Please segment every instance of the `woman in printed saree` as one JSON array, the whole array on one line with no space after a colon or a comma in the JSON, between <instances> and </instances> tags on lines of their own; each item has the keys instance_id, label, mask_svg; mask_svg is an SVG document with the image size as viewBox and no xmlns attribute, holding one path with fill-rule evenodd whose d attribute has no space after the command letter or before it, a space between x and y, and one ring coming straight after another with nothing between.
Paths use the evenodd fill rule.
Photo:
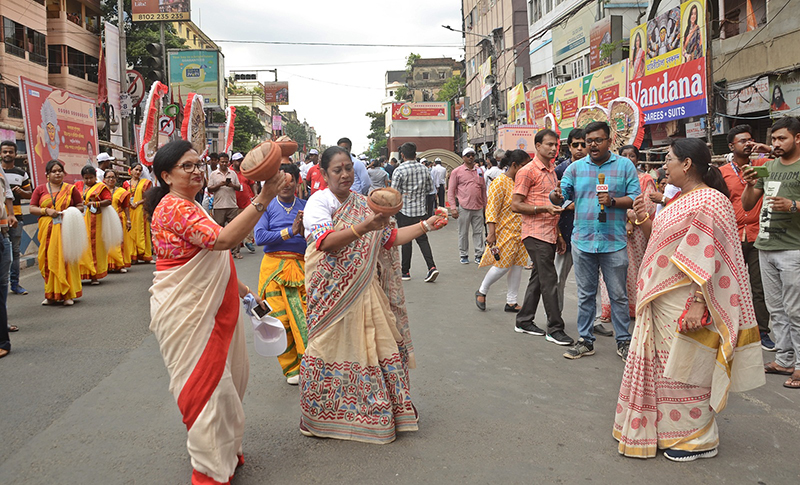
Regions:
<instances>
[{"instance_id":1,"label":"woman in printed saree","mask_svg":"<svg viewBox=\"0 0 800 485\"><path fill-rule=\"evenodd\" d=\"M353 164L347 151L339 147L329 147L322 155L319 167L329 187L310 196L304 212L307 246L305 259L306 273L308 345L302 359L300 373L301 401L301 433L305 435L384 444L394 440L397 431L415 431L418 427L418 415L410 397L408 369L416 367L400 275L400 262L396 248L435 228L441 216L434 216L417 224L398 229L391 216L375 214L367 206L366 197L350 190L354 179Z\"/></svg>"},{"instance_id":2,"label":"woman in printed saree","mask_svg":"<svg viewBox=\"0 0 800 485\"><path fill-rule=\"evenodd\" d=\"M683 52L684 62L688 62L703 57L703 41L700 26L698 25L699 15L698 5L693 5L690 10L687 25L684 33L683 44Z\"/></svg>"},{"instance_id":3,"label":"woman in printed saree","mask_svg":"<svg viewBox=\"0 0 800 485\"><path fill-rule=\"evenodd\" d=\"M636 284L638 280L639 269L647 246L647 239L640 226L635 224L636 216L635 212L629 208L628 213L627 233L628 237L627 246L628 263L627 280L627 291L629 303L629 317L636 318ZM656 192L655 180L647 172L640 170L640 152L634 145L627 145L620 148L620 155L630 159L636 166L642 194L644 194L645 209L651 218L655 216L656 204L650 200L650 194ZM611 307L610 300L605 283L601 277L600 281L601 309L600 322L611 322Z\"/></svg>"},{"instance_id":4,"label":"woman in printed saree","mask_svg":"<svg viewBox=\"0 0 800 485\"><path fill-rule=\"evenodd\" d=\"M112 206L117 213L123 229L124 235L122 244L109 249L108 254L108 270L112 272L127 273L127 270L131 265L129 234L131 227L129 206L131 195L127 190L116 186L117 182L117 176L114 170L105 170L103 183L108 187L112 194Z\"/></svg>"},{"instance_id":5,"label":"woman in printed saree","mask_svg":"<svg viewBox=\"0 0 800 485\"><path fill-rule=\"evenodd\" d=\"M507 274L507 291L505 312L519 312L518 293L523 268L527 262L528 255L521 238L521 215L513 212L511 206L515 178L517 171L528 163L532 158L523 150L517 149L507 151L498 164L507 171L499 176L489 185L485 215L488 231L487 246L480 263L480 267L491 266L475 294L476 304L481 311L486 310L486 296L490 287Z\"/></svg>"},{"instance_id":6,"label":"woman in printed saree","mask_svg":"<svg viewBox=\"0 0 800 485\"><path fill-rule=\"evenodd\" d=\"M45 298L41 305L50 305L60 301L65 305L72 305L75 298L82 296L82 287L78 262L70 264L65 262L63 251L62 234L62 214L68 207L76 207L83 211L83 201L79 192L73 185L64 182L64 163L58 160L52 160L46 164L47 183L39 186L33 191L30 202L30 213L38 217L38 239L39 243L38 262L40 271L45 281Z\"/></svg>"},{"instance_id":7,"label":"woman in printed saree","mask_svg":"<svg viewBox=\"0 0 800 485\"><path fill-rule=\"evenodd\" d=\"M286 329L287 337L287 347L285 352L277 357L288 384L296 386L299 382L300 363L307 343L305 269L304 259L306 244L303 232L303 210L307 202L296 197L295 192L300 180L300 171L296 165L287 163L281 165L281 170L290 175L291 179L283 188L276 198L270 202L254 230L255 244L265 247L259 275L258 294L272 310L270 315L280 320Z\"/></svg>"},{"instance_id":8,"label":"woman in printed saree","mask_svg":"<svg viewBox=\"0 0 800 485\"><path fill-rule=\"evenodd\" d=\"M170 390L175 398L188 432L187 446L193 468L192 485L228 484L237 466L243 464L242 441L244 418L242 403L249 372L249 364L245 345L244 326L246 315L239 300L252 292L239 279L229 250L239 243L255 225L266 205L286 181L280 171L245 210L224 228L220 227L193 198L202 185L204 165L189 141L179 140L164 145L156 152L153 168L160 185L147 192L148 213L152 213L152 225L157 262L151 293L151 330L155 335L170 377ZM264 307L263 303L256 295L256 302Z\"/></svg>"},{"instance_id":9,"label":"woman in printed saree","mask_svg":"<svg viewBox=\"0 0 800 485\"><path fill-rule=\"evenodd\" d=\"M667 155L665 166L668 182L681 188L681 194L652 221L641 194L635 201L636 221L649 239L637 282L637 316L628 358L623 375L612 434L619 441L618 452L627 456L645 458L656 456L657 449L663 449L666 457L674 461L688 461L716 456L719 437L715 416L725 408L729 391L746 391L764 384L759 333L752 304L748 273L741 250L733 208L728 198L727 188L718 169L710 165L711 153L700 139L688 138L674 141Z\"/></svg>"},{"instance_id":10,"label":"woman in printed saree","mask_svg":"<svg viewBox=\"0 0 800 485\"><path fill-rule=\"evenodd\" d=\"M148 216L145 212L144 201L144 194L152 185L149 179L142 178L143 166L137 162L130 170L131 179L123 183L123 188L131 192L130 213L131 229L127 232L128 238L126 242L130 243L130 254L132 265L141 262L152 262L152 245L150 221Z\"/></svg>"},{"instance_id":11,"label":"woman in printed saree","mask_svg":"<svg viewBox=\"0 0 800 485\"><path fill-rule=\"evenodd\" d=\"M84 215L89 246L80 261L81 280L91 280L91 285L100 285L99 280L107 276L108 266L108 250L103 239L103 216L101 208L112 205L112 194L108 187L102 182L97 182L97 174L93 166L86 165L82 168L81 173L84 182L83 195L84 205L86 209Z\"/></svg>"}]
</instances>

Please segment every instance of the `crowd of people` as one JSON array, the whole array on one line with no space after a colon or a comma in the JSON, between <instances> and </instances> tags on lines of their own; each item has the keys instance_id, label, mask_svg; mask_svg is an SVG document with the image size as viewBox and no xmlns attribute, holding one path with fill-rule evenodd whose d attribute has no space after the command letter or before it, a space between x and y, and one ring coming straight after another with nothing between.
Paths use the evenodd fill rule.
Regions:
<instances>
[{"instance_id":1,"label":"crowd of people","mask_svg":"<svg viewBox=\"0 0 800 485\"><path fill-rule=\"evenodd\" d=\"M471 146L461 152L462 163L448 172L441 159L419 159L414 143L400 145L398 159L356 157L347 137L322 152L311 149L301 163L284 163L276 176L262 183L250 180L239 171L244 155L211 154L203 161L187 141L174 141L158 150L153 166L155 184L143 176L140 164L130 168L130 180L118 187L118 174L107 166L83 168L81 185L64 183L64 164L55 159L46 165L47 182L34 189L6 163L7 144L3 143L4 174L0 182L7 199L1 215L0 293L25 293L11 269L18 199L30 197L30 214L39 217L39 266L45 281L45 305L70 304L82 294L82 280L96 285L109 272L124 272L132 263L156 260L156 271L151 293L151 323L171 378L171 388L187 427L195 483L226 483L243 460L241 442L244 425L242 400L249 376L241 299L248 297L284 325L288 346L277 359L287 383L300 387L300 431L303 435L378 443L392 442L397 432L417 430L419 417L411 396L408 372L416 365L402 283L411 279L412 242L417 243L427 267L423 281L433 283L439 275L427 234L441 228L449 217L457 221L459 263L488 269L474 297L477 308L485 312L490 287L506 275L507 291L504 311L513 314L516 333L538 336L565 348L563 356L574 361L595 354L595 335L615 337L617 353L625 363L613 431L622 455L652 458L660 448L671 461L688 461L716 456L719 437L715 416L725 408L728 393L762 386L765 373L786 375L785 388L800 389L800 220L796 205L800 195L800 120L784 117L771 127L771 145L755 143L751 127L740 124L729 131L730 161L717 168L705 143L696 139L674 139L661 169L647 171L637 147L627 145L612 153L609 125L599 121L569 132L566 157L560 157L560 136L548 129L537 132L533 152L499 150L482 160ZM254 291L237 277L234 258L263 246L258 282ZM369 192L389 187L402 194L403 206L393 217L369 208ZM577 293L577 341L570 337L564 320L566 283L573 269ZM81 210L86 249L75 256L73 215ZM531 272L521 303L517 294L525 267ZM544 330L534 322L540 299L546 314ZM776 351L774 361L763 364L761 351ZM11 348L6 334L0 334L0 350ZM121 227L118 244L106 227Z\"/></svg>"}]
</instances>

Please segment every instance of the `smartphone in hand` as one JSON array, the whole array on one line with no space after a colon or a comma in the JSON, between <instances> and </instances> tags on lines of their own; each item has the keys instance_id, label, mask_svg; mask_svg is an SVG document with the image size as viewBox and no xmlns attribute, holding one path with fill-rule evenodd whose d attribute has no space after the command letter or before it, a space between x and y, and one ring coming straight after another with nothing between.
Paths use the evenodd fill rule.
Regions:
<instances>
[{"instance_id":1,"label":"smartphone in hand","mask_svg":"<svg viewBox=\"0 0 800 485\"><path fill-rule=\"evenodd\" d=\"M253 310L260 319L272 311L268 304L265 301L264 304L268 307L265 309L260 306L261 305L256 305L253 309Z\"/></svg>"}]
</instances>

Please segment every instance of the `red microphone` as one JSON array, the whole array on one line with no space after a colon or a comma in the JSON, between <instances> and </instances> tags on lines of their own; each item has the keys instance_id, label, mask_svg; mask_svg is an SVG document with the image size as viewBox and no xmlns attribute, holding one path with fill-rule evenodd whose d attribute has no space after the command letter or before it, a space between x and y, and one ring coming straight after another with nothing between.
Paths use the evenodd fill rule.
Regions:
<instances>
[{"instance_id":1,"label":"red microphone","mask_svg":"<svg viewBox=\"0 0 800 485\"><path fill-rule=\"evenodd\" d=\"M608 186L605 182L605 174L601 173L597 175L599 184L596 185L596 191L599 195L599 193L607 193L609 190ZM598 218L599 222L606 222L607 220L605 211L605 207L603 204L599 204L601 209Z\"/></svg>"}]
</instances>

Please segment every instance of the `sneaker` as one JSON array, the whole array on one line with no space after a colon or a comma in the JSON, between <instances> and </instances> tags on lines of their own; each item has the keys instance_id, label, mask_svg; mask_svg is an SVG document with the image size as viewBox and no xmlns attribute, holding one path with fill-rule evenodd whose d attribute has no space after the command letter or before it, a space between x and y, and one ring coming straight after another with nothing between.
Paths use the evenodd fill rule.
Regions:
<instances>
[{"instance_id":1,"label":"sneaker","mask_svg":"<svg viewBox=\"0 0 800 485\"><path fill-rule=\"evenodd\" d=\"M298 385L299 383L299 374L298 374L291 376L286 379L287 384L292 385Z\"/></svg>"},{"instance_id":2,"label":"sneaker","mask_svg":"<svg viewBox=\"0 0 800 485\"><path fill-rule=\"evenodd\" d=\"M435 282L439 274L439 271L435 268L437 267L431 267L428 272L425 278L424 279L425 282Z\"/></svg>"},{"instance_id":3,"label":"sneaker","mask_svg":"<svg viewBox=\"0 0 800 485\"><path fill-rule=\"evenodd\" d=\"M476 263L474 264L480 264L481 260L481 256L475 256L474 262Z\"/></svg>"},{"instance_id":4,"label":"sneaker","mask_svg":"<svg viewBox=\"0 0 800 485\"><path fill-rule=\"evenodd\" d=\"M521 325L519 324L515 325L515 332L538 336L543 336L547 333L541 329L532 322L528 322Z\"/></svg>"},{"instance_id":5,"label":"sneaker","mask_svg":"<svg viewBox=\"0 0 800 485\"><path fill-rule=\"evenodd\" d=\"M555 344L563 346L568 346L574 344L574 340L570 337L562 330L558 330L554 332L546 335L546 340Z\"/></svg>"},{"instance_id":6,"label":"sneaker","mask_svg":"<svg viewBox=\"0 0 800 485\"><path fill-rule=\"evenodd\" d=\"M407 281L411 279L410 273L402 273L402 277L400 278L404 281Z\"/></svg>"},{"instance_id":7,"label":"sneaker","mask_svg":"<svg viewBox=\"0 0 800 485\"><path fill-rule=\"evenodd\" d=\"M460 263L463 264L469 264L469 260L468 257L464 256L460 258Z\"/></svg>"},{"instance_id":8,"label":"sneaker","mask_svg":"<svg viewBox=\"0 0 800 485\"><path fill-rule=\"evenodd\" d=\"M698 459L715 457L718 453L716 448L706 451L688 451L672 449L668 449L664 451L664 455L667 459L678 462L690 462Z\"/></svg>"},{"instance_id":9,"label":"sneaker","mask_svg":"<svg viewBox=\"0 0 800 485\"><path fill-rule=\"evenodd\" d=\"M622 341L617 343L617 354L621 357L624 362L627 361L628 353L629 353L630 341Z\"/></svg>"},{"instance_id":10,"label":"sneaker","mask_svg":"<svg viewBox=\"0 0 800 485\"><path fill-rule=\"evenodd\" d=\"M594 334L608 337L612 337L613 336L613 332L605 328L602 323L601 323L594 325L593 330Z\"/></svg>"},{"instance_id":11,"label":"sneaker","mask_svg":"<svg viewBox=\"0 0 800 485\"><path fill-rule=\"evenodd\" d=\"M584 356L589 356L594 355L595 351L592 343L587 342L582 338L580 338L577 343L568 349L563 355L565 358L572 359L578 359Z\"/></svg>"},{"instance_id":12,"label":"sneaker","mask_svg":"<svg viewBox=\"0 0 800 485\"><path fill-rule=\"evenodd\" d=\"M248 242L245 242L244 245L246 248L250 253L254 253L255 252L255 248L253 244Z\"/></svg>"},{"instance_id":13,"label":"sneaker","mask_svg":"<svg viewBox=\"0 0 800 485\"><path fill-rule=\"evenodd\" d=\"M18 285L16 286L12 286L11 291L11 293L19 295L27 295L28 291L24 288Z\"/></svg>"},{"instance_id":14,"label":"sneaker","mask_svg":"<svg viewBox=\"0 0 800 485\"><path fill-rule=\"evenodd\" d=\"M761 332L761 346L763 350L771 352L775 352L776 350L775 343L771 339L768 333Z\"/></svg>"}]
</instances>

